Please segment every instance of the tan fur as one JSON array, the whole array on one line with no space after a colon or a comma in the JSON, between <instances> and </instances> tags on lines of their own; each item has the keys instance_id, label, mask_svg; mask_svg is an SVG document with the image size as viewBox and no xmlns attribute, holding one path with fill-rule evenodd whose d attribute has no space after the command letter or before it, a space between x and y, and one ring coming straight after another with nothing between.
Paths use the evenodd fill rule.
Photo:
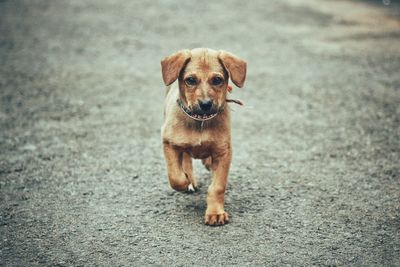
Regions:
<instances>
[{"instance_id":1,"label":"tan fur","mask_svg":"<svg viewBox=\"0 0 400 267\"><path fill-rule=\"evenodd\" d=\"M227 223L229 218L224 209L224 197L232 155L231 146L230 113L226 103L226 98L229 76L237 86L242 87L245 81L246 69L246 62L229 53L202 48L201 49L185 50L176 53L161 61L162 71L164 82L167 86L173 84L167 88L165 111L165 120L162 129L162 134L164 153L167 165L168 177L171 187L179 191L187 191L190 184L197 188L197 181L193 173L192 158L200 158L208 169L212 170L212 182L208 189L207 208L205 215L205 223L209 225L221 225ZM177 99L181 99L185 106L193 110L199 109L199 100L211 99L213 104L212 110L220 111L218 115L210 120L202 123L191 118L185 114L177 104ZM192 86L186 82L188 77L195 77L197 84ZM216 85L212 82L217 76L224 80L221 84Z\"/></svg>"}]
</instances>

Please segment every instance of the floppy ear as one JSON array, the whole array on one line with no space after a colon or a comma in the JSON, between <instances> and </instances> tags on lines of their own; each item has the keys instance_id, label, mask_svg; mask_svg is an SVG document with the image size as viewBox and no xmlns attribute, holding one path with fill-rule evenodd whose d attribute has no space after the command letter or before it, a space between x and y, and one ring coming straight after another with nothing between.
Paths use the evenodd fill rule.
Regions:
<instances>
[{"instance_id":1,"label":"floppy ear","mask_svg":"<svg viewBox=\"0 0 400 267\"><path fill-rule=\"evenodd\" d=\"M163 80L166 86L167 86L173 83L178 77L180 73L180 72L184 66L190 59L191 55L189 50L182 50L172 55L165 58L161 61L162 72Z\"/></svg>"},{"instance_id":2,"label":"floppy ear","mask_svg":"<svg viewBox=\"0 0 400 267\"><path fill-rule=\"evenodd\" d=\"M247 63L238 57L228 52L222 51L220 51L219 56L220 61L228 72L231 79L234 84L239 87L243 87L245 80L246 77Z\"/></svg>"}]
</instances>

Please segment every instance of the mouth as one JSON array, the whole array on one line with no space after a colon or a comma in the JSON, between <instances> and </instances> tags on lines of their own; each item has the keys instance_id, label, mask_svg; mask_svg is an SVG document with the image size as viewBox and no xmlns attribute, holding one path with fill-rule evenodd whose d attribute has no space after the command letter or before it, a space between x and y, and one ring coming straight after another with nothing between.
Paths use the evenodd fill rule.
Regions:
<instances>
[{"instance_id":1,"label":"mouth","mask_svg":"<svg viewBox=\"0 0 400 267\"><path fill-rule=\"evenodd\" d=\"M178 104L184 113L189 117L195 120L200 121L206 121L211 119L218 115L218 112L211 113L205 114L200 114L193 111L186 107L182 102L183 101L178 100Z\"/></svg>"}]
</instances>

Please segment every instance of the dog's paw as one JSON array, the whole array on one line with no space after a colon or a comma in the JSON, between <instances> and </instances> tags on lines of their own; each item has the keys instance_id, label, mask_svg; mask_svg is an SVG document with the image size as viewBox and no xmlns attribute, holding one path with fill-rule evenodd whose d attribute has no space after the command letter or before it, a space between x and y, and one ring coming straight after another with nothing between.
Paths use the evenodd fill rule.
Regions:
<instances>
[{"instance_id":1,"label":"dog's paw","mask_svg":"<svg viewBox=\"0 0 400 267\"><path fill-rule=\"evenodd\" d=\"M186 192L191 193L195 192L196 190L197 192L198 185L197 178L191 174L185 173L185 175L189 183L187 187L187 188Z\"/></svg>"},{"instance_id":2,"label":"dog's paw","mask_svg":"<svg viewBox=\"0 0 400 267\"><path fill-rule=\"evenodd\" d=\"M194 193L196 191L196 187L193 186L193 184L189 184L187 190L188 193Z\"/></svg>"},{"instance_id":3,"label":"dog's paw","mask_svg":"<svg viewBox=\"0 0 400 267\"><path fill-rule=\"evenodd\" d=\"M205 224L211 226L220 226L228 223L229 221L229 216L227 212L224 212L220 214L206 214L205 217Z\"/></svg>"}]
</instances>

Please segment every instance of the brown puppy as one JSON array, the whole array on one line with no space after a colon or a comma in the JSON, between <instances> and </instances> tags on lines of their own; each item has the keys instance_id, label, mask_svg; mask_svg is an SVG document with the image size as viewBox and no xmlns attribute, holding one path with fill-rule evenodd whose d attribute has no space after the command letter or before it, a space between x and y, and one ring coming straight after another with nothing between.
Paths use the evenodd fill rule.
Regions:
<instances>
[{"instance_id":1,"label":"brown puppy","mask_svg":"<svg viewBox=\"0 0 400 267\"><path fill-rule=\"evenodd\" d=\"M205 215L205 223L209 225L223 225L229 221L228 213L224 211L224 197L232 155L231 146L230 115L226 100L229 77L236 86L243 87L246 75L246 62L227 52L201 48L190 50L182 50L166 58L161 61L163 79L167 89L165 112L165 120L162 130L162 134L164 153L167 165L169 183L174 190L194 192L197 187L197 180L193 174L192 163L192 158L200 158L208 169L212 170L212 182L208 189L207 208ZM179 83L174 83L177 79Z\"/></svg>"}]
</instances>

